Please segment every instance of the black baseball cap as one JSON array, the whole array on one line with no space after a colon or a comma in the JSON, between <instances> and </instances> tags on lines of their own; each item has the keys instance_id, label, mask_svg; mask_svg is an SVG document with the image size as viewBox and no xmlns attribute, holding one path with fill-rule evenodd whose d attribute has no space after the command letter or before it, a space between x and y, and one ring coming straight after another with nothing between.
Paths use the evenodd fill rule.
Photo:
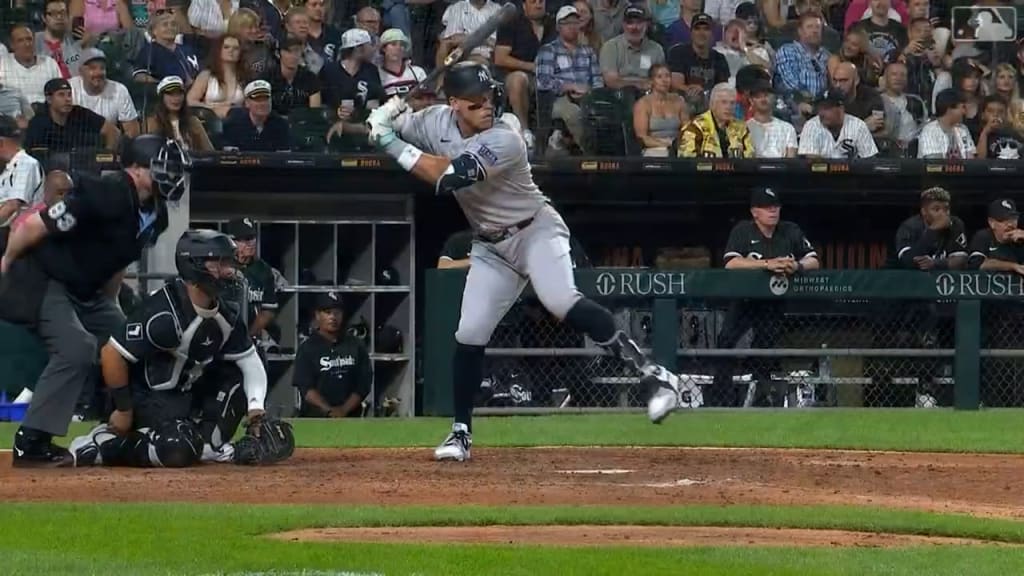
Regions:
<instances>
[{"instance_id":1,"label":"black baseball cap","mask_svg":"<svg viewBox=\"0 0 1024 576\"><path fill-rule=\"evenodd\" d=\"M331 290L330 292L319 293L316 298L315 306L317 311L337 309L338 310L343 310L343 301L340 294Z\"/></svg>"},{"instance_id":2,"label":"black baseball cap","mask_svg":"<svg viewBox=\"0 0 1024 576\"><path fill-rule=\"evenodd\" d=\"M735 18L743 20L754 19L760 19L760 14L754 2L743 2L736 7L735 12Z\"/></svg>"},{"instance_id":3,"label":"black baseball cap","mask_svg":"<svg viewBox=\"0 0 1024 576\"><path fill-rule=\"evenodd\" d=\"M45 83L44 88L44 94L47 96L51 95L60 90L72 90L70 83L66 80L62 78L53 78Z\"/></svg>"},{"instance_id":4,"label":"black baseball cap","mask_svg":"<svg viewBox=\"0 0 1024 576\"><path fill-rule=\"evenodd\" d=\"M239 240L248 240L257 237L257 230L254 220L248 217L232 219L225 228L225 233L234 239Z\"/></svg>"},{"instance_id":5,"label":"black baseball cap","mask_svg":"<svg viewBox=\"0 0 1024 576\"><path fill-rule=\"evenodd\" d=\"M713 18L709 15L705 13L699 13L692 18L690 26L691 30L698 26L702 26L712 27L714 23Z\"/></svg>"},{"instance_id":6,"label":"black baseball cap","mask_svg":"<svg viewBox=\"0 0 1024 576\"><path fill-rule=\"evenodd\" d=\"M643 4L631 4L625 9L623 17L624 21L637 20L647 20L650 18L646 8Z\"/></svg>"},{"instance_id":7,"label":"black baseball cap","mask_svg":"<svg viewBox=\"0 0 1024 576\"><path fill-rule=\"evenodd\" d=\"M0 114L0 138L21 139L23 134L16 121L14 118L6 115Z\"/></svg>"},{"instance_id":8,"label":"black baseball cap","mask_svg":"<svg viewBox=\"0 0 1024 576\"><path fill-rule=\"evenodd\" d=\"M759 186L754 188L751 195L751 207L762 207L781 206L781 201L776 190L770 187Z\"/></svg>"},{"instance_id":9,"label":"black baseball cap","mask_svg":"<svg viewBox=\"0 0 1024 576\"><path fill-rule=\"evenodd\" d=\"M846 99L846 94L840 90L832 88L826 91L816 100L816 104L820 106L843 106Z\"/></svg>"},{"instance_id":10,"label":"black baseball cap","mask_svg":"<svg viewBox=\"0 0 1024 576\"><path fill-rule=\"evenodd\" d=\"M1012 199L1005 198L995 200L989 204L988 211L988 217L998 221L1017 220L1020 214L1017 209L1015 202Z\"/></svg>"}]
</instances>

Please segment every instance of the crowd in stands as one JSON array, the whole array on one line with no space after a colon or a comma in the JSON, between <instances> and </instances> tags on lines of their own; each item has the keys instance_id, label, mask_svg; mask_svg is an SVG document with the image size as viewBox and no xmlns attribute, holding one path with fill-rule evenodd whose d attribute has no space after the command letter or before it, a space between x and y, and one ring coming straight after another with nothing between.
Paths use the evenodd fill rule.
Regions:
<instances>
[{"instance_id":1,"label":"crowd in stands","mask_svg":"<svg viewBox=\"0 0 1024 576\"><path fill-rule=\"evenodd\" d=\"M1024 144L1024 107L1020 95L1024 47L1012 38L982 43L978 20L1000 20L1005 0L717 0L521 0L519 15L468 56L491 66L504 87L503 104L519 121L535 159L572 155L640 154L657 157L984 158L1017 159ZM14 117L25 132L25 148L63 152L94 147L114 150L121 135L156 133L179 140L191 150L369 152L364 121L368 112L393 95L407 95L460 41L500 8L491 0L234 0L12 0L0 53L0 114ZM413 110L444 100L443 84L410 94ZM1015 31L1016 21L990 23ZM957 9L966 6L972 20L957 16Z\"/></svg>"}]
</instances>

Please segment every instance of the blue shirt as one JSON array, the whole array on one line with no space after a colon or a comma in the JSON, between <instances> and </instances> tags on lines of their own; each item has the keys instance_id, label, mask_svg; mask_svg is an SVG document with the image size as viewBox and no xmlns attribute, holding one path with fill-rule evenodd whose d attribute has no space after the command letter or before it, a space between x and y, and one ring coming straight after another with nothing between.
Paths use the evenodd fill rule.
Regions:
<instances>
[{"instance_id":1,"label":"blue shirt","mask_svg":"<svg viewBox=\"0 0 1024 576\"><path fill-rule=\"evenodd\" d=\"M815 97L820 96L828 87L828 72L827 63L830 55L828 51L822 47L813 56L800 42L792 42L782 46L777 52L776 61L776 87L785 93L800 92L806 92Z\"/></svg>"},{"instance_id":2,"label":"blue shirt","mask_svg":"<svg viewBox=\"0 0 1024 576\"><path fill-rule=\"evenodd\" d=\"M179 76L187 87L192 84L199 71L199 60L189 47L182 45L176 45L173 51L155 42L151 42L144 45L135 59L133 76L146 74L158 80L168 76Z\"/></svg>"},{"instance_id":3,"label":"blue shirt","mask_svg":"<svg viewBox=\"0 0 1024 576\"><path fill-rule=\"evenodd\" d=\"M540 47L535 61L536 67L537 89L541 91L550 91L561 94L563 85L569 83L580 84L595 88L603 87L603 78L600 71L599 60L593 49L587 46L579 46L571 53L559 38Z\"/></svg>"}]
</instances>

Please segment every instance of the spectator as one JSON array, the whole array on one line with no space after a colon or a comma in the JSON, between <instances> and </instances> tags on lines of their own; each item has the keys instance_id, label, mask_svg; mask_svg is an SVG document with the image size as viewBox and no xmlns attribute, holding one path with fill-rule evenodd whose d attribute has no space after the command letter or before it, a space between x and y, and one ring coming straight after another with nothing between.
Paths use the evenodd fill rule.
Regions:
<instances>
[{"instance_id":1,"label":"spectator","mask_svg":"<svg viewBox=\"0 0 1024 576\"><path fill-rule=\"evenodd\" d=\"M69 17L71 22L80 17L84 19L85 30L90 37L97 37L102 34L120 29L130 28L134 26L130 10L126 0L70 0L69 7Z\"/></svg>"},{"instance_id":2,"label":"spectator","mask_svg":"<svg viewBox=\"0 0 1024 576\"><path fill-rule=\"evenodd\" d=\"M185 150L205 152L214 149L205 129L200 121L191 112L187 104L182 79L176 76L167 76L157 85L158 100L154 113L147 118L146 132L159 135L165 138L176 140Z\"/></svg>"},{"instance_id":3,"label":"spectator","mask_svg":"<svg viewBox=\"0 0 1024 576\"><path fill-rule=\"evenodd\" d=\"M593 10L591 6L587 0L575 0L572 5L578 10L580 21L580 44L587 46L594 50L595 54L600 54L604 39L596 28Z\"/></svg>"},{"instance_id":4,"label":"spectator","mask_svg":"<svg viewBox=\"0 0 1024 576\"><path fill-rule=\"evenodd\" d=\"M907 92L925 99L930 110L934 84L936 77L936 71L942 69L944 51L938 48L933 38L933 30L931 22L926 18L917 18L912 20L908 30L908 43L899 58L907 66L908 84Z\"/></svg>"},{"instance_id":5,"label":"spectator","mask_svg":"<svg viewBox=\"0 0 1024 576\"><path fill-rule=\"evenodd\" d=\"M381 24L381 16L378 10L370 6L365 6L358 11L355 16L355 28L364 30L370 34L375 50L377 46L377 40L380 34Z\"/></svg>"},{"instance_id":6,"label":"spectator","mask_svg":"<svg viewBox=\"0 0 1024 576\"><path fill-rule=\"evenodd\" d=\"M772 22L772 12L767 7L767 3L774 0L766 0L764 13L765 19L764 27L774 32L771 36L776 36L774 42L780 46L799 39L799 29L804 15L817 15L823 24L822 28L820 45L831 53L839 52L843 39L839 32L828 24L823 12L821 0L796 0L793 4L797 18L793 20L786 21L788 15L782 14L783 22L777 25Z\"/></svg>"},{"instance_id":7,"label":"spectator","mask_svg":"<svg viewBox=\"0 0 1024 576\"><path fill-rule=\"evenodd\" d=\"M327 136L328 141L334 135L365 135L367 131L363 122L369 110L378 106L385 96L380 80L379 70L371 61L374 49L370 35L367 31L356 28L347 31L343 34L339 61L325 65L320 74L323 104L337 111L339 121L333 125Z\"/></svg>"},{"instance_id":8,"label":"spectator","mask_svg":"<svg viewBox=\"0 0 1024 576\"><path fill-rule=\"evenodd\" d=\"M73 104L72 89L70 83L62 78L54 78L46 83L44 89L47 105L44 112L36 116L30 121L25 139L25 147L29 149L45 149L51 152L70 152L74 150L97 148L102 144L103 148L110 151L116 150L120 134L116 127L101 116L85 108Z\"/></svg>"},{"instance_id":9,"label":"spectator","mask_svg":"<svg viewBox=\"0 0 1024 576\"><path fill-rule=\"evenodd\" d=\"M796 131L792 124L774 117L774 97L770 83L760 82L750 89L750 100L753 117L746 122L751 138L756 158L792 158L796 156L798 149L798 141Z\"/></svg>"},{"instance_id":10,"label":"spectator","mask_svg":"<svg viewBox=\"0 0 1024 576\"><path fill-rule=\"evenodd\" d=\"M411 35L413 32L410 10L407 4L406 0L384 0L381 5L383 21L387 23L388 27L398 29L402 31L407 36Z\"/></svg>"},{"instance_id":11,"label":"spectator","mask_svg":"<svg viewBox=\"0 0 1024 576\"><path fill-rule=\"evenodd\" d=\"M336 57L337 49L341 40L341 31L325 21L325 0L304 0L303 4L309 18L309 32L308 43L322 58L324 62L333 62Z\"/></svg>"},{"instance_id":12,"label":"spectator","mask_svg":"<svg viewBox=\"0 0 1024 576\"><path fill-rule=\"evenodd\" d=\"M528 129L531 97L536 89L536 77L535 62L540 47L554 40L557 34L555 23L546 13L544 0L526 0L523 4L523 9L514 20L498 30L494 59L496 69L504 75L504 81L510 107L524 128L524 132L529 148L533 147L534 136ZM581 37L577 42L583 44Z\"/></svg>"},{"instance_id":13,"label":"spectator","mask_svg":"<svg viewBox=\"0 0 1024 576\"><path fill-rule=\"evenodd\" d=\"M444 28L439 38L440 42L436 55L436 65L440 67L447 55L461 43L467 35L471 33L493 15L500 10L500 5L490 0L459 0L448 6L443 15L442 20ZM471 52L467 57L473 57L482 62L490 62L497 35L492 35L485 43Z\"/></svg>"},{"instance_id":14,"label":"spectator","mask_svg":"<svg viewBox=\"0 0 1024 576\"><path fill-rule=\"evenodd\" d=\"M42 187L42 199L20 212L10 226L12 232L32 215L37 213L63 199L71 190L73 183L70 177L66 172L59 170L53 170L46 174Z\"/></svg>"},{"instance_id":15,"label":"spectator","mask_svg":"<svg viewBox=\"0 0 1024 576\"><path fill-rule=\"evenodd\" d=\"M441 254L438 259L436 268L441 269L464 269L470 267L470 255L473 239L475 235L472 230L467 229L462 231L457 232L449 236L444 243Z\"/></svg>"},{"instance_id":16,"label":"spectator","mask_svg":"<svg viewBox=\"0 0 1024 576\"><path fill-rule=\"evenodd\" d=\"M12 52L0 58L0 84L6 88L17 90L30 104L45 101L44 86L51 78L61 77L61 72L57 63L48 56L36 53L32 32L26 25L15 25L10 31L10 41Z\"/></svg>"},{"instance_id":17,"label":"spectator","mask_svg":"<svg viewBox=\"0 0 1024 576\"><path fill-rule=\"evenodd\" d=\"M933 187L921 192L920 213L902 222L896 233L896 257L901 268L927 270L965 269L968 256L964 223L958 217L950 215L950 193L941 187Z\"/></svg>"},{"instance_id":18,"label":"spectator","mask_svg":"<svg viewBox=\"0 0 1024 576\"><path fill-rule=\"evenodd\" d=\"M711 49L711 29L713 22L707 14L700 14L692 20L691 44L676 44L670 48L667 61L673 75L673 90L685 92L691 102L702 102L705 91L718 84L729 80L730 74L729 65L724 55Z\"/></svg>"},{"instance_id":19,"label":"spectator","mask_svg":"<svg viewBox=\"0 0 1024 576\"><path fill-rule=\"evenodd\" d=\"M875 15L876 11L875 7L879 0L852 0L848 6L845 13L843 30L847 31L854 26L864 20L870 19ZM906 4L904 0L895 0L891 2L889 0L885 0L886 8L884 15L887 19L891 19L899 23L905 23L910 20Z\"/></svg>"},{"instance_id":20,"label":"spectator","mask_svg":"<svg viewBox=\"0 0 1024 576\"><path fill-rule=\"evenodd\" d=\"M751 61L746 36L747 23L742 20L734 19L727 24L723 38L712 49L725 57L729 71L729 79L734 79L737 72L744 66L749 65L755 62ZM766 52L763 58L755 58L756 63L762 65L767 65L769 61Z\"/></svg>"},{"instance_id":21,"label":"spectator","mask_svg":"<svg viewBox=\"0 0 1024 576\"><path fill-rule=\"evenodd\" d=\"M3 60L4 56L0 56L0 116L6 116L15 119L19 127L23 130L27 127L28 122L34 115L32 108L28 101L17 88L9 87L2 83Z\"/></svg>"},{"instance_id":22,"label":"spectator","mask_svg":"<svg viewBox=\"0 0 1024 576\"><path fill-rule=\"evenodd\" d=\"M652 15L653 20L652 23L654 33L651 37L660 43L666 43L663 32L673 23L679 19L681 10L681 0L655 0L648 3L648 7Z\"/></svg>"},{"instance_id":23,"label":"spectator","mask_svg":"<svg viewBox=\"0 0 1024 576\"><path fill-rule=\"evenodd\" d=\"M869 129L863 120L845 112L846 95L837 90L833 89L824 93L817 102L818 114L806 122L799 137L798 155L810 158L843 159L870 158L876 156L878 151Z\"/></svg>"},{"instance_id":24,"label":"spectator","mask_svg":"<svg viewBox=\"0 0 1024 576\"><path fill-rule=\"evenodd\" d=\"M237 268L244 276L248 292L246 300L251 308L246 313L250 336L262 341L264 332L270 325L276 316L278 308L278 296L272 268L257 255L257 229L253 219L246 217L231 219L224 230L237 244L236 256Z\"/></svg>"},{"instance_id":25,"label":"spectator","mask_svg":"<svg viewBox=\"0 0 1024 576\"><path fill-rule=\"evenodd\" d=\"M677 155L681 158L754 158L754 151L749 130L744 122L735 120L735 104L737 97L736 90L727 84L723 83L715 86L711 91L709 110L691 120L681 131Z\"/></svg>"},{"instance_id":26,"label":"spectator","mask_svg":"<svg viewBox=\"0 0 1024 576\"><path fill-rule=\"evenodd\" d=\"M878 80L882 73L882 62L872 51L867 35L862 29L854 29L847 33L839 52L830 56L827 64L830 77L841 63L849 63L854 65L858 73L861 82L868 86L878 86Z\"/></svg>"},{"instance_id":27,"label":"spectator","mask_svg":"<svg viewBox=\"0 0 1024 576\"><path fill-rule=\"evenodd\" d=\"M967 268L974 270L986 270L994 272L1011 272L1024 275L1024 231L1018 228L1020 214L1014 201L1009 198L999 198L989 204L987 221L988 227L977 232L970 241Z\"/></svg>"},{"instance_id":28,"label":"spectator","mask_svg":"<svg viewBox=\"0 0 1024 576\"><path fill-rule=\"evenodd\" d=\"M227 31L232 34L231 21L243 10L248 10L254 14L259 30L259 40L266 42L269 48L275 46L284 36L284 27L283 23L285 14L293 4L292 0L241 0L239 7L231 16ZM237 30L233 32L238 34Z\"/></svg>"},{"instance_id":29,"label":"spectator","mask_svg":"<svg viewBox=\"0 0 1024 576\"><path fill-rule=\"evenodd\" d=\"M775 70L775 51L771 44L765 40L759 13L755 5L750 2L744 2L737 7L735 18L745 24L744 35L747 58L749 62L761 65L770 70Z\"/></svg>"},{"instance_id":30,"label":"spectator","mask_svg":"<svg viewBox=\"0 0 1024 576\"><path fill-rule=\"evenodd\" d=\"M595 0L592 5L593 11L593 27L601 38L603 43L623 33L625 12L631 5L630 0Z\"/></svg>"},{"instance_id":31,"label":"spectator","mask_svg":"<svg viewBox=\"0 0 1024 576\"><path fill-rule=\"evenodd\" d=\"M695 26L704 24L707 28L709 46L721 39L721 28L715 25L714 19L709 15L701 11L702 0L680 0L680 10L677 19L669 25L665 31L665 44L671 46L678 44L689 44L692 40L692 31Z\"/></svg>"},{"instance_id":32,"label":"spectator","mask_svg":"<svg viewBox=\"0 0 1024 576\"><path fill-rule=\"evenodd\" d=\"M787 97L797 94L805 101L800 104L800 111L805 114L810 114L811 107L807 100L812 100L825 92L828 86L827 66L830 55L828 51L821 47L821 32L823 24L821 16L813 13L806 13L800 17L797 41L783 45L778 51L776 59L776 87Z\"/></svg>"},{"instance_id":33,"label":"spectator","mask_svg":"<svg viewBox=\"0 0 1024 576\"><path fill-rule=\"evenodd\" d=\"M711 16L719 26L724 26L735 18L746 19L746 17L738 14L742 7L743 10L750 10L755 14L758 12L755 3L751 0L704 0L704 12ZM760 20L759 14L757 17Z\"/></svg>"},{"instance_id":34,"label":"spectator","mask_svg":"<svg viewBox=\"0 0 1024 576\"><path fill-rule=\"evenodd\" d=\"M761 270L774 275L791 276L820 268L818 256L811 243L797 224L781 220L781 201L774 188L756 187L751 196L750 212L752 219L737 223L730 232L723 258L725 270ZM726 314L715 346L720 349L734 348L748 331L753 331L752 348L774 348L781 334L783 312L777 303L770 300L737 301L733 302ZM748 404L744 399L747 384L737 387L732 378L736 360L715 362L713 390L718 397L711 404L723 406L744 406ZM771 372L779 368L776 362L756 362L755 367L755 379L761 388L771 384Z\"/></svg>"},{"instance_id":35,"label":"spectator","mask_svg":"<svg viewBox=\"0 0 1024 576\"><path fill-rule=\"evenodd\" d=\"M602 47L599 59L604 85L613 90L631 89L635 91L644 92L650 89L649 70L653 65L666 62L662 46L646 37L649 17L646 9L643 5L633 4L624 9L624 33L606 41Z\"/></svg>"},{"instance_id":36,"label":"spectator","mask_svg":"<svg viewBox=\"0 0 1024 576\"><path fill-rule=\"evenodd\" d=\"M278 64L270 73L268 79L271 86L273 111L285 117L295 108L319 108L321 104L321 88L319 78L309 70L301 66L303 49L307 44L296 37L288 35L278 51Z\"/></svg>"},{"instance_id":37,"label":"spectator","mask_svg":"<svg viewBox=\"0 0 1024 576\"><path fill-rule=\"evenodd\" d=\"M966 112L966 103L962 94L953 89L947 89L937 94L935 107L936 119L926 124L920 132L919 139L918 157L929 159L973 159L976 154L976 147L968 129L963 123Z\"/></svg>"},{"instance_id":38,"label":"spectator","mask_svg":"<svg viewBox=\"0 0 1024 576\"><path fill-rule=\"evenodd\" d=\"M650 71L652 91L636 102L633 109L633 126L637 139L643 146L643 155L650 157L667 157L683 126L689 122L688 106L681 96L671 91L671 72L666 64L653 65Z\"/></svg>"},{"instance_id":39,"label":"spectator","mask_svg":"<svg viewBox=\"0 0 1024 576\"><path fill-rule=\"evenodd\" d=\"M380 81L384 92L387 97L396 96L405 96L426 78L426 72L420 67L412 64L410 56L411 48L411 42L402 30L395 28L390 28L383 33L380 40L380 49L383 55L380 71Z\"/></svg>"},{"instance_id":40,"label":"spectator","mask_svg":"<svg viewBox=\"0 0 1024 576\"><path fill-rule=\"evenodd\" d=\"M188 9L188 21L192 28L201 35L211 38L216 38L227 32L229 18L240 9L239 0L191 0Z\"/></svg>"},{"instance_id":41,"label":"spectator","mask_svg":"<svg viewBox=\"0 0 1024 576\"><path fill-rule=\"evenodd\" d=\"M941 91L952 88L958 91L965 104L965 120L973 120L980 113L981 103L987 91L987 87L982 79L989 71L971 58L959 58L953 62L949 72L943 72L937 77L933 87L933 109L938 117L937 106L937 96Z\"/></svg>"},{"instance_id":42,"label":"spectator","mask_svg":"<svg viewBox=\"0 0 1024 576\"><path fill-rule=\"evenodd\" d=\"M188 102L191 107L202 107L210 109L221 118L225 118L233 107L240 106L243 102L243 88L246 84L246 70L241 59L241 42L236 36L224 35L214 42L209 54L207 68L201 71L188 91Z\"/></svg>"},{"instance_id":43,"label":"spectator","mask_svg":"<svg viewBox=\"0 0 1024 576\"><path fill-rule=\"evenodd\" d=\"M145 45L135 59L134 81L139 82L158 83L166 76L178 76L187 87L194 81L199 71L198 59L191 49L176 42L178 34L178 25L173 15L165 13L154 16L150 22L151 41Z\"/></svg>"},{"instance_id":44,"label":"spectator","mask_svg":"<svg viewBox=\"0 0 1024 576\"><path fill-rule=\"evenodd\" d=\"M1002 63L996 66L992 89L990 93L1000 97L1008 106L1008 110L1012 113L1017 114L1024 108L1024 102L1022 102L1019 91L1019 82L1017 69L1012 65L1006 63Z\"/></svg>"},{"instance_id":45,"label":"spectator","mask_svg":"<svg viewBox=\"0 0 1024 576\"><path fill-rule=\"evenodd\" d=\"M225 149L231 147L241 151L256 151L265 152L288 151L291 145L290 129L287 121L271 110L271 88L269 83L263 80L254 80L245 87L245 108L231 110L224 124L224 133Z\"/></svg>"},{"instance_id":46,"label":"spectator","mask_svg":"<svg viewBox=\"0 0 1024 576\"><path fill-rule=\"evenodd\" d=\"M227 35L237 37L241 43L241 55L247 78L257 78L264 77L274 66L272 44L277 44L273 36L265 33L261 26L260 16L253 10L246 8L241 8L229 19Z\"/></svg>"},{"instance_id":47,"label":"spectator","mask_svg":"<svg viewBox=\"0 0 1024 576\"><path fill-rule=\"evenodd\" d=\"M552 118L564 122L574 141L582 147L585 142L583 118L580 103L591 90L604 86L596 53L589 47L579 45L579 14L571 4L561 7L556 16L558 38L540 47L536 59L537 91L551 94L553 98Z\"/></svg>"},{"instance_id":48,"label":"spectator","mask_svg":"<svg viewBox=\"0 0 1024 576\"><path fill-rule=\"evenodd\" d=\"M106 77L106 56L101 50L90 48L83 52L80 67L80 75L70 79L74 103L98 114L112 124L120 124L122 130L125 135L133 138L140 133L138 114L127 87Z\"/></svg>"},{"instance_id":49,"label":"spectator","mask_svg":"<svg viewBox=\"0 0 1024 576\"><path fill-rule=\"evenodd\" d=\"M2 238L5 249L8 227L20 211L42 200L43 170L39 162L22 148L22 139L23 133L13 118L0 116L0 161L5 165L0 175L0 225L3 229Z\"/></svg>"},{"instance_id":50,"label":"spectator","mask_svg":"<svg viewBox=\"0 0 1024 576\"><path fill-rule=\"evenodd\" d=\"M93 43L93 38L86 36L84 29L70 30L67 5L63 0L47 0L45 4L44 22L45 30L35 33L35 53L48 55L56 61L60 70L60 76L66 79L78 74L78 66L82 51Z\"/></svg>"},{"instance_id":51,"label":"spectator","mask_svg":"<svg viewBox=\"0 0 1024 576\"><path fill-rule=\"evenodd\" d=\"M832 73L831 81L833 88L846 95L844 106L845 112L864 120L873 135L881 135L885 129L884 105L880 95L876 90L861 83L855 66L847 62L839 64Z\"/></svg>"},{"instance_id":52,"label":"spectator","mask_svg":"<svg viewBox=\"0 0 1024 576\"><path fill-rule=\"evenodd\" d=\"M285 30L287 35L296 37L303 42L303 50L302 57L303 65L314 74L318 74L324 63L323 57L309 44L309 17L304 7L294 7L289 10L285 17Z\"/></svg>"},{"instance_id":53,"label":"spectator","mask_svg":"<svg viewBox=\"0 0 1024 576\"><path fill-rule=\"evenodd\" d=\"M362 416L362 401L369 394L372 380L372 368L367 350L360 341L343 329L344 313L340 296L332 291L317 296L315 317L317 328L299 347L296 356L293 383L302 398L301 415L307 417L322 417L337 418Z\"/></svg>"},{"instance_id":54,"label":"spectator","mask_svg":"<svg viewBox=\"0 0 1024 576\"><path fill-rule=\"evenodd\" d=\"M852 28L864 31L868 37L873 53L879 56L884 63L901 53L908 43L907 29L902 25L902 18L895 19L890 16L891 0L870 0L870 7L871 14L869 18L861 20ZM903 16L906 16L905 10Z\"/></svg>"},{"instance_id":55,"label":"spectator","mask_svg":"<svg viewBox=\"0 0 1024 576\"><path fill-rule=\"evenodd\" d=\"M898 143L901 149L906 150L912 141L916 139L919 131L919 120L926 117L923 100L917 97L909 96L905 93L908 73L906 65L899 62L894 62L887 65L885 71L885 88L881 95L885 111L885 126L882 136Z\"/></svg>"},{"instance_id":56,"label":"spectator","mask_svg":"<svg viewBox=\"0 0 1024 576\"><path fill-rule=\"evenodd\" d=\"M1007 105L999 96L988 96L985 100L980 122L976 123L977 133L972 132L972 137L976 140L977 157L982 158L1008 160L1020 160L1024 151L1024 136L1007 120Z\"/></svg>"}]
</instances>

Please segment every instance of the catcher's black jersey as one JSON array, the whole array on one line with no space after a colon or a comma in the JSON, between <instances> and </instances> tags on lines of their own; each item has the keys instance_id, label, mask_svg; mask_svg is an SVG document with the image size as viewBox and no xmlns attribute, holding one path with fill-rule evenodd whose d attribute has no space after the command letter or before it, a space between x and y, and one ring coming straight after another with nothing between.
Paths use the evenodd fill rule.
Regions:
<instances>
[{"instance_id":1,"label":"catcher's black jersey","mask_svg":"<svg viewBox=\"0 0 1024 576\"><path fill-rule=\"evenodd\" d=\"M904 221L897 230L896 239L896 257L904 267L914 267L913 258L921 256L928 256L937 260L957 256L968 256L965 227L963 221L955 216L951 216L950 226L946 230L938 231L929 229L920 215L916 215Z\"/></svg>"},{"instance_id":2,"label":"catcher's black jersey","mask_svg":"<svg viewBox=\"0 0 1024 576\"><path fill-rule=\"evenodd\" d=\"M141 386L160 391L173 390L187 391L202 373L205 367L216 358L234 361L256 352L239 309L219 300L217 311L212 317L205 318L198 315L188 296L184 283L179 279L174 279L147 297L126 321L123 331L111 336L109 343L131 364L133 386Z\"/></svg>"},{"instance_id":3,"label":"catcher's black jersey","mask_svg":"<svg viewBox=\"0 0 1024 576\"><path fill-rule=\"evenodd\" d=\"M737 223L731 231L723 258L723 264L736 257L743 257L758 260L768 260L781 257L791 257L796 260L800 260L807 256L817 256L812 245L798 225L788 221L780 221L771 237L765 237L755 223L751 219Z\"/></svg>"},{"instance_id":4,"label":"catcher's black jersey","mask_svg":"<svg viewBox=\"0 0 1024 576\"><path fill-rule=\"evenodd\" d=\"M990 229L986 228L977 232L973 237L969 246L968 269L979 269L987 258L1017 263L1024 263L1024 245L1015 243L1000 243L996 241Z\"/></svg>"}]
</instances>

